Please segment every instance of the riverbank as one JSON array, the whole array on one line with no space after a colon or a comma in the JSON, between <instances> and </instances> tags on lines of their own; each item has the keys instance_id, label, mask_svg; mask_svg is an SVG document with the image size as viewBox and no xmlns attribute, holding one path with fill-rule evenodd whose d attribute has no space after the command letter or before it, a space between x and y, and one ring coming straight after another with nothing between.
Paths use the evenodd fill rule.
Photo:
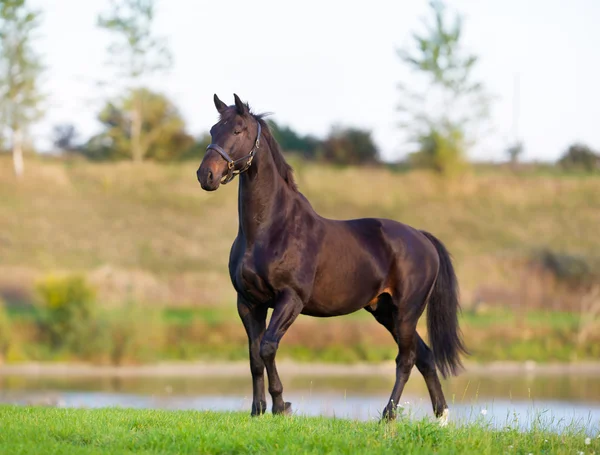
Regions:
<instances>
[{"instance_id":1,"label":"riverbank","mask_svg":"<svg viewBox=\"0 0 600 455\"><path fill-rule=\"evenodd\" d=\"M246 413L234 413L113 409L91 410L0 406L0 420L2 427L0 434L0 453L163 453L208 453L212 454L229 453L362 453L460 454L533 453L592 453L600 449L600 439L587 437L582 431L571 429L559 435L540 428L522 433L513 427L493 431L483 418L474 424L442 427L435 421L426 419L416 421L405 419L388 424L337 419L306 417L280 417L267 414L260 418L250 418Z\"/></svg>"},{"instance_id":2,"label":"riverbank","mask_svg":"<svg viewBox=\"0 0 600 455\"><path fill-rule=\"evenodd\" d=\"M35 362L4 365L0 367L0 376L42 376L141 377L234 376L247 374L249 370L248 361L230 362L174 362L139 365L115 366L78 363L49 363ZM474 375L482 374L509 375L532 373L543 375L556 375L577 374L600 375L600 362L559 363L513 362L494 362L483 364L465 363L465 372ZM286 360L278 363L278 370L284 376L342 376L346 375L361 376L390 376L394 371L394 362L387 362L372 364L367 363L347 364L303 363Z\"/></svg>"}]
</instances>

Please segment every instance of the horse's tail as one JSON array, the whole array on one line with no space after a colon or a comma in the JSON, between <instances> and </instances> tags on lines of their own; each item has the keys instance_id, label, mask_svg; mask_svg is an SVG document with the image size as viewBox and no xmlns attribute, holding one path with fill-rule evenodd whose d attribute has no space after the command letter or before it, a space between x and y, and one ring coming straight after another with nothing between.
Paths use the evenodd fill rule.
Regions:
<instances>
[{"instance_id":1,"label":"horse's tail","mask_svg":"<svg viewBox=\"0 0 600 455\"><path fill-rule=\"evenodd\" d=\"M430 233L421 231L432 243L438 252L440 264L438 274L429 298L427 316L429 338L437 367L444 378L450 374L456 375L462 367L460 353L468 354L463 342L458 322L458 314L460 310L458 283L449 252L442 243Z\"/></svg>"}]
</instances>

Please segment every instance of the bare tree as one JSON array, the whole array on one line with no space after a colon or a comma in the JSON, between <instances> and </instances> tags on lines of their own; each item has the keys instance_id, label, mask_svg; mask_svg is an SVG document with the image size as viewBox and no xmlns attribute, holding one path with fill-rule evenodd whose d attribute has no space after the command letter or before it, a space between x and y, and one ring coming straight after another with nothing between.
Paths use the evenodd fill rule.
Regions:
<instances>
[{"instance_id":1,"label":"bare tree","mask_svg":"<svg viewBox=\"0 0 600 455\"><path fill-rule=\"evenodd\" d=\"M39 57L32 48L32 36L39 24L40 12L29 9L26 0L0 0L0 133L9 137L13 155L14 171L17 176L21 177L24 171L23 148L23 139L29 125L41 116L40 102L41 96L38 87L39 77L43 69Z\"/></svg>"}]
</instances>

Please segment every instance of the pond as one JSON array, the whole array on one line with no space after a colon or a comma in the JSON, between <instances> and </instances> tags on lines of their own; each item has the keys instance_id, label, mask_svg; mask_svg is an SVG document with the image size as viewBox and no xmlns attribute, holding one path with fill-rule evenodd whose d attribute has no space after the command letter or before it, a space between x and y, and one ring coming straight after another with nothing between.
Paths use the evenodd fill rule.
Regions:
<instances>
[{"instance_id":1,"label":"pond","mask_svg":"<svg viewBox=\"0 0 600 455\"><path fill-rule=\"evenodd\" d=\"M193 369L156 375L146 374L93 373L79 374L53 372L55 374L25 374L0 367L0 402L27 405L44 405L68 407L118 407L138 408L249 411L251 402L251 377L244 367L207 374L195 374ZM451 419L456 422L483 420L497 427L511 426L526 429L538 423L555 431L562 431L570 425L584 428L593 437L600 431L600 372L594 371L537 373L533 371L497 371L493 369L478 368L442 382L451 411ZM292 401L295 413L303 415L319 415L366 420L378 418L393 386L393 365L387 368L357 369L357 373L349 366L342 372L319 372L318 368L307 365L291 370L282 367L281 374L285 389L284 396L287 401ZM428 393L422 378L415 368L401 399L404 415L412 418L433 417Z\"/></svg>"}]
</instances>

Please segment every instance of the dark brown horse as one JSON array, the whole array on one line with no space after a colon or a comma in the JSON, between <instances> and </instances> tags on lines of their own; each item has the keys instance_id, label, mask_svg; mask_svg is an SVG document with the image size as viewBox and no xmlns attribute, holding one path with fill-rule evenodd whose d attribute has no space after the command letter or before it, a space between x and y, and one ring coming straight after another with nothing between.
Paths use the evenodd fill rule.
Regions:
<instances>
[{"instance_id":1,"label":"dark brown horse","mask_svg":"<svg viewBox=\"0 0 600 455\"><path fill-rule=\"evenodd\" d=\"M398 346L396 361L396 381L382 417L393 419L403 390L415 363L426 381L435 415L445 421L449 413L435 367L444 375L456 374L461 365L459 355L465 351L460 335L457 317L459 309L457 281L449 254L441 242L430 234L389 219L359 219L344 221L326 219L318 215L297 188L292 173L266 123L235 95L235 105L227 107L215 94L214 102L221 119L211 128L212 141L197 172L197 177L204 190L213 191L239 174L239 230L230 252L229 273L237 295L238 312L248 334L250 363L253 385L252 416L265 413L264 370L266 366L274 414L288 413L292 406L282 398L283 387L276 368L275 357L281 338L300 314L321 317L341 316L364 308L392 334ZM425 308L428 303L428 330L432 351L416 331L417 322ZM267 326L266 320L269 307L274 310Z\"/></svg>"}]
</instances>

